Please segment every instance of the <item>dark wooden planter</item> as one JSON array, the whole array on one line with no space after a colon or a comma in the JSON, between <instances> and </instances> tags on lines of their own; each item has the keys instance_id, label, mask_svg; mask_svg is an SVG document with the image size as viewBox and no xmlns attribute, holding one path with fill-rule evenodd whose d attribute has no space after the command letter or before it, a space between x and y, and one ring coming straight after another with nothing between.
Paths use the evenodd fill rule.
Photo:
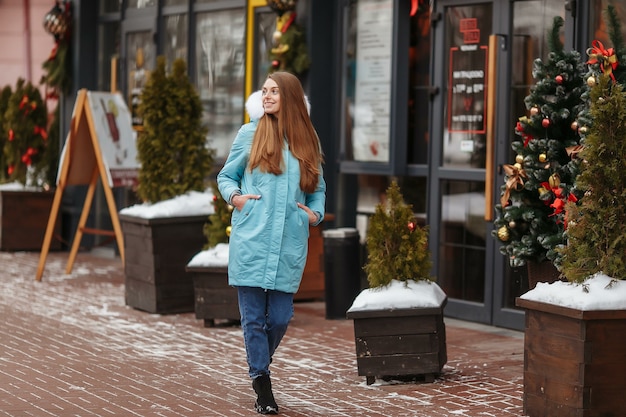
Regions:
<instances>
[{"instance_id":1,"label":"dark wooden planter","mask_svg":"<svg viewBox=\"0 0 626 417\"><path fill-rule=\"evenodd\" d=\"M169 218L147 219L120 214L120 222L124 237L125 255L125 290L126 304L134 308L152 313L164 314L190 312L194 311L194 292L192 278L185 270L187 264L192 257L201 250L206 241L203 231L203 226L208 220L208 216L193 216Z\"/></svg>"},{"instance_id":2,"label":"dark wooden planter","mask_svg":"<svg viewBox=\"0 0 626 417\"><path fill-rule=\"evenodd\" d=\"M0 251L40 251L49 219L55 192L51 191L0 190ZM61 250L61 240L53 237L49 250ZM60 236L60 222L56 219L54 236Z\"/></svg>"},{"instance_id":3,"label":"dark wooden planter","mask_svg":"<svg viewBox=\"0 0 626 417\"><path fill-rule=\"evenodd\" d=\"M611 417L626 416L626 402L622 396L626 380L626 310L584 311L518 298L515 303L526 310L524 369L524 414L530 417Z\"/></svg>"},{"instance_id":4,"label":"dark wooden planter","mask_svg":"<svg viewBox=\"0 0 626 417\"><path fill-rule=\"evenodd\" d=\"M447 360L445 325L443 319L443 309L447 300L444 300L441 306L436 308L424 308L347 312L347 319L354 319L354 327L358 374L365 377L368 385L374 383L376 378L411 377L423 377L426 382L432 382L441 371Z\"/></svg>"},{"instance_id":5,"label":"dark wooden planter","mask_svg":"<svg viewBox=\"0 0 626 417\"><path fill-rule=\"evenodd\" d=\"M191 267L187 266L186 271L192 275L195 298L195 304L194 308L196 317L198 319L204 320L204 327L213 327L217 320L224 320L229 324L234 324L240 322L240 314L238 306L238 297L236 289L228 285L228 276L227 267Z\"/></svg>"}]
</instances>

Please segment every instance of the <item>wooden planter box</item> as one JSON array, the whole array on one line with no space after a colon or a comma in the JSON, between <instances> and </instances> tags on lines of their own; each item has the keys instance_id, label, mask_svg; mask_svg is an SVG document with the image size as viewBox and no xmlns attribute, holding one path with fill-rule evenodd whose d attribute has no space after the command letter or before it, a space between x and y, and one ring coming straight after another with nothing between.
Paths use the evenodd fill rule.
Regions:
<instances>
[{"instance_id":1,"label":"wooden planter box","mask_svg":"<svg viewBox=\"0 0 626 417\"><path fill-rule=\"evenodd\" d=\"M164 314L190 312L194 311L194 292L192 278L185 270L186 265L193 256L201 250L206 241L203 231L203 226L208 220L208 216L193 216L170 218L147 219L120 214L121 227L124 235L125 257L125 289L126 305L152 313Z\"/></svg>"},{"instance_id":2,"label":"wooden planter box","mask_svg":"<svg viewBox=\"0 0 626 417\"><path fill-rule=\"evenodd\" d=\"M231 323L240 321L240 314L238 304L238 296L235 288L228 285L228 276L227 267L186 267L187 272L191 274L193 281L195 300L195 305L194 307L196 318L204 320L204 327L213 327L218 319L222 319Z\"/></svg>"},{"instance_id":3,"label":"wooden planter box","mask_svg":"<svg viewBox=\"0 0 626 417\"><path fill-rule=\"evenodd\" d=\"M517 298L516 305L526 310L524 365L524 414L530 417L609 417L626 416L626 402L622 396L626 380L626 310L584 311Z\"/></svg>"},{"instance_id":4,"label":"wooden planter box","mask_svg":"<svg viewBox=\"0 0 626 417\"><path fill-rule=\"evenodd\" d=\"M358 374L365 377L368 385L374 383L376 378L411 377L423 377L426 382L432 382L441 371L447 360L445 325L443 319L443 309L447 301L445 300L439 308L425 308L347 312L347 319L354 319L354 327Z\"/></svg>"},{"instance_id":5,"label":"wooden planter box","mask_svg":"<svg viewBox=\"0 0 626 417\"><path fill-rule=\"evenodd\" d=\"M0 251L40 251L49 219L55 193L51 191L0 190ZM57 238L53 238L49 250L61 250L61 241ZM60 223L57 218L54 232L54 236L60 236Z\"/></svg>"}]
</instances>

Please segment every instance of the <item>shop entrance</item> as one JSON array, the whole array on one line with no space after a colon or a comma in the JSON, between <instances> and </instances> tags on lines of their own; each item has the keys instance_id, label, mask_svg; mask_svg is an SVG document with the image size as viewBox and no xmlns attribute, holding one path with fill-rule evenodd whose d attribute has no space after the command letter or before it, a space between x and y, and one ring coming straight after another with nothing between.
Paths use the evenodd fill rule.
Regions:
<instances>
[{"instance_id":1,"label":"shop entrance","mask_svg":"<svg viewBox=\"0 0 626 417\"><path fill-rule=\"evenodd\" d=\"M500 167L512 161L510 146L517 118L525 114L524 99L534 81L532 77L532 60L545 54L545 35L556 15L565 16L562 2L550 0L506 2L502 1L468 3L468 1L437 1L433 13L433 84L438 90L432 102L429 184L428 216L431 227L431 246L438 282L449 296L446 315L463 319L519 329L523 327L523 312L515 308L515 298L527 290L526 270L509 268L506 258L499 251L499 243L491 236L494 205L500 197L500 189L503 179Z\"/></svg>"}]
</instances>

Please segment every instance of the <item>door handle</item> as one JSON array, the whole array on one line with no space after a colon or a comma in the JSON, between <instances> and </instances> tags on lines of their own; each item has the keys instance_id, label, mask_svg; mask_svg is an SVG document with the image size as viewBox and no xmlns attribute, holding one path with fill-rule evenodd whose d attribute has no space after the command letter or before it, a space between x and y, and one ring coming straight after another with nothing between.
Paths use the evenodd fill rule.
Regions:
<instances>
[{"instance_id":1,"label":"door handle","mask_svg":"<svg viewBox=\"0 0 626 417\"><path fill-rule=\"evenodd\" d=\"M495 142L494 138L495 124L495 118L496 82L497 76L496 72L498 35L494 34L489 36L489 44L487 74L487 98L486 115L487 119L486 128L486 146L485 179L485 210L484 219L489 222L493 221L493 217L494 209L493 204L494 182L495 160Z\"/></svg>"}]
</instances>

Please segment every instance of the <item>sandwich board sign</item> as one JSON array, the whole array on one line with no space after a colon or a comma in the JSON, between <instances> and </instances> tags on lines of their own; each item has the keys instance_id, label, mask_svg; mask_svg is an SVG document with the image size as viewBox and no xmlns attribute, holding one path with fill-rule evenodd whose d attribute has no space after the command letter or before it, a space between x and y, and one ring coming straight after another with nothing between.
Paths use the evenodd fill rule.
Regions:
<instances>
[{"instance_id":1,"label":"sandwich board sign","mask_svg":"<svg viewBox=\"0 0 626 417\"><path fill-rule=\"evenodd\" d=\"M69 132L61 154L55 194L40 256L36 280L41 280L54 229L54 225L60 208L63 192L68 185L89 185L65 272L70 273L84 233L97 234L115 237L123 263L124 253L123 237L112 189L116 186L127 186L136 184L139 165L136 156L136 133L132 127L130 112L121 94L117 92L93 92L83 89L78 92L74 108ZM103 188L113 227L113 231L87 228L86 223L98 182L100 180Z\"/></svg>"}]
</instances>

